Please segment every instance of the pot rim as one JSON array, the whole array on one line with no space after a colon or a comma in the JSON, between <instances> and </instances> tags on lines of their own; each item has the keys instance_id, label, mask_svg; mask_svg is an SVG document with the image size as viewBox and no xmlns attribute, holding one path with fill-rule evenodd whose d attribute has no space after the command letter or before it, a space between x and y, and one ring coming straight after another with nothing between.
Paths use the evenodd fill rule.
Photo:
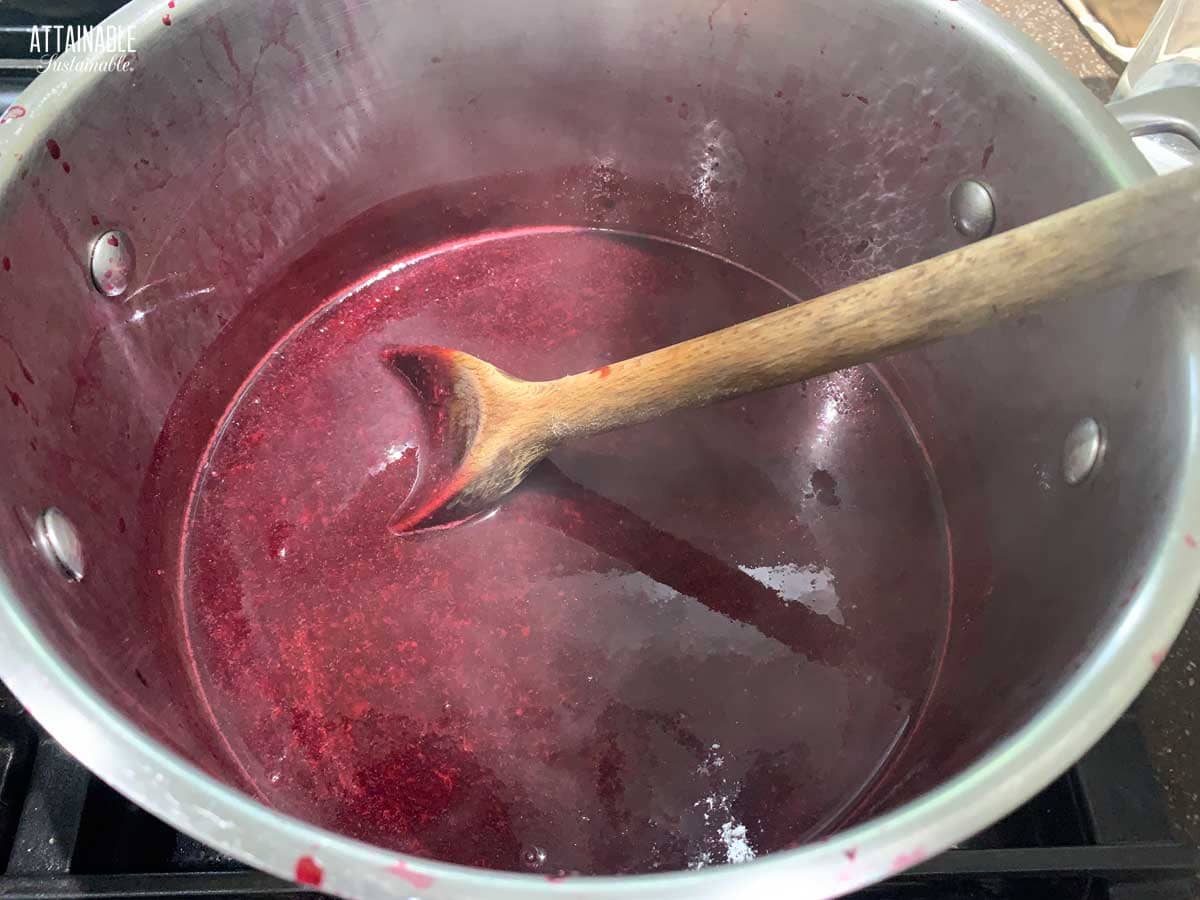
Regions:
<instances>
[{"instance_id":1,"label":"pot rim","mask_svg":"<svg viewBox=\"0 0 1200 900\"><path fill-rule=\"evenodd\" d=\"M388 851L306 823L272 809L204 773L152 739L109 705L45 642L19 602L5 573L0 570L0 676L51 735L98 776L136 803L195 838L268 873L295 880L297 861L309 856L319 865L321 889L348 896L525 898L568 894L575 897L669 898L771 896L826 898L856 890L902 871L1003 817L1065 771L1111 726L1148 681L1183 624L1200 587L1200 554L1191 535L1200 536L1200 327L1186 328L1188 398L1182 478L1166 518L1160 550L1117 624L1055 696L1029 722L940 786L885 814L823 840L743 864L688 871L627 876L573 876L563 879L469 868ZM978 41L991 43L1038 84L1045 102L1077 133L1092 133L1114 187L1132 184L1151 172L1127 134L1079 81L1024 35L976 2L911 1L933 7ZM46 71L18 99L27 112L0 131L0 148L11 153L27 152L40 144L57 115L70 109L98 85L105 72ZM162 33L160 2L136 0L105 21L128 29L146 46ZM178 24L201 14L201 7L188 4L171 12ZM15 182L15 166L0 186L0 194ZM98 55L70 50L64 56L82 60Z\"/></svg>"}]
</instances>

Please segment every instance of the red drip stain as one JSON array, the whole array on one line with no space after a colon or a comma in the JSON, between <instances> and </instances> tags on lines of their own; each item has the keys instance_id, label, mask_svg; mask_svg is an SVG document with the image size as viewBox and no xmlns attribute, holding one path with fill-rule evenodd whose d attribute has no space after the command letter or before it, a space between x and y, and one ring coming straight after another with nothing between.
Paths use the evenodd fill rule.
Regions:
<instances>
[{"instance_id":1,"label":"red drip stain","mask_svg":"<svg viewBox=\"0 0 1200 900\"><path fill-rule=\"evenodd\" d=\"M26 114L26 110L23 106L17 105L12 105L0 118L0 125L5 124L11 120L24 117Z\"/></svg>"},{"instance_id":2,"label":"red drip stain","mask_svg":"<svg viewBox=\"0 0 1200 900\"><path fill-rule=\"evenodd\" d=\"M863 95L860 94L856 94L855 97L859 102L865 105L869 105L869 99Z\"/></svg>"},{"instance_id":3,"label":"red drip stain","mask_svg":"<svg viewBox=\"0 0 1200 900\"><path fill-rule=\"evenodd\" d=\"M24 405L23 401L19 393L11 389L6 386L5 388L9 395L11 402L14 407L23 407Z\"/></svg>"},{"instance_id":4,"label":"red drip stain","mask_svg":"<svg viewBox=\"0 0 1200 900\"><path fill-rule=\"evenodd\" d=\"M777 90L774 96L777 98L781 98L785 95L784 94L782 90Z\"/></svg>"},{"instance_id":5,"label":"red drip stain","mask_svg":"<svg viewBox=\"0 0 1200 900\"><path fill-rule=\"evenodd\" d=\"M58 160L61 155L61 148L57 141L53 139L48 139L45 144L46 147L52 159Z\"/></svg>"},{"instance_id":6,"label":"red drip stain","mask_svg":"<svg viewBox=\"0 0 1200 900\"><path fill-rule=\"evenodd\" d=\"M430 59L431 63L437 64L442 62L442 57L434 55Z\"/></svg>"},{"instance_id":7,"label":"red drip stain","mask_svg":"<svg viewBox=\"0 0 1200 900\"><path fill-rule=\"evenodd\" d=\"M123 534L127 531L127 526L125 521L123 517L119 517L117 523L118 531Z\"/></svg>"},{"instance_id":8,"label":"red drip stain","mask_svg":"<svg viewBox=\"0 0 1200 900\"><path fill-rule=\"evenodd\" d=\"M673 95L667 94L669 95L665 95L665 102L669 104L673 103Z\"/></svg>"},{"instance_id":9,"label":"red drip stain","mask_svg":"<svg viewBox=\"0 0 1200 900\"><path fill-rule=\"evenodd\" d=\"M435 879L432 876L412 870L404 861L398 861L388 869L389 872L406 880L416 889L424 889L433 885Z\"/></svg>"},{"instance_id":10,"label":"red drip stain","mask_svg":"<svg viewBox=\"0 0 1200 900\"><path fill-rule=\"evenodd\" d=\"M119 246L119 239L115 235L111 235L107 238L107 242L110 246L117 247Z\"/></svg>"},{"instance_id":11,"label":"red drip stain","mask_svg":"<svg viewBox=\"0 0 1200 900\"><path fill-rule=\"evenodd\" d=\"M1189 548L1193 549L1197 549L1198 545L1197 539L1190 533L1186 533L1184 538L1185 542Z\"/></svg>"},{"instance_id":12,"label":"red drip stain","mask_svg":"<svg viewBox=\"0 0 1200 900\"><path fill-rule=\"evenodd\" d=\"M928 856L923 849L919 847L909 852L898 854L894 859L891 866L891 872L898 872L922 862Z\"/></svg>"},{"instance_id":13,"label":"red drip stain","mask_svg":"<svg viewBox=\"0 0 1200 900\"><path fill-rule=\"evenodd\" d=\"M995 150L994 143L994 139L988 143L983 152L981 162L981 170L986 170L988 164Z\"/></svg>"},{"instance_id":14,"label":"red drip stain","mask_svg":"<svg viewBox=\"0 0 1200 900\"><path fill-rule=\"evenodd\" d=\"M165 26L171 26L172 22L171 16L168 14L164 14L162 17L162 24Z\"/></svg>"},{"instance_id":15,"label":"red drip stain","mask_svg":"<svg viewBox=\"0 0 1200 900\"><path fill-rule=\"evenodd\" d=\"M1159 650L1153 652L1151 655L1151 659L1153 664L1156 668L1162 665L1166 655L1166 650Z\"/></svg>"},{"instance_id":16,"label":"red drip stain","mask_svg":"<svg viewBox=\"0 0 1200 900\"><path fill-rule=\"evenodd\" d=\"M71 170L71 166L70 166L69 162L64 161L62 164L63 171L67 174L70 174Z\"/></svg>"},{"instance_id":17,"label":"red drip stain","mask_svg":"<svg viewBox=\"0 0 1200 900\"><path fill-rule=\"evenodd\" d=\"M550 883L561 883L567 880L569 876L566 874L556 874L552 875L547 875L546 880Z\"/></svg>"},{"instance_id":18,"label":"red drip stain","mask_svg":"<svg viewBox=\"0 0 1200 900\"><path fill-rule=\"evenodd\" d=\"M850 97L851 96L850 92L842 92L840 96L844 99L846 99Z\"/></svg>"},{"instance_id":19,"label":"red drip stain","mask_svg":"<svg viewBox=\"0 0 1200 900\"><path fill-rule=\"evenodd\" d=\"M0 264L5 272L11 271L12 265L11 261L9 257L5 256L0 260Z\"/></svg>"},{"instance_id":20,"label":"red drip stain","mask_svg":"<svg viewBox=\"0 0 1200 900\"><path fill-rule=\"evenodd\" d=\"M607 365L604 365L591 370L595 373L602 379L608 377L611 371L611 366Z\"/></svg>"},{"instance_id":21,"label":"red drip stain","mask_svg":"<svg viewBox=\"0 0 1200 900\"><path fill-rule=\"evenodd\" d=\"M301 884L319 887L323 880L323 869L312 856L304 856L297 860L295 868L295 881Z\"/></svg>"},{"instance_id":22,"label":"red drip stain","mask_svg":"<svg viewBox=\"0 0 1200 900\"><path fill-rule=\"evenodd\" d=\"M956 25L952 24L950 26L951 31L952 30L956 30Z\"/></svg>"},{"instance_id":23,"label":"red drip stain","mask_svg":"<svg viewBox=\"0 0 1200 900\"><path fill-rule=\"evenodd\" d=\"M678 114L680 118L685 120L689 118L690 114L689 110L689 106L687 102L682 102L680 105Z\"/></svg>"},{"instance_id":24,"label":"red drip stain","mask_svg":"<svg viewBox=\"0 0 1200 900\"><path fill-rule=\"evenodd\" d=\"M852 848L843 852L848 861L854 861L857 856L857 848Z\"/></svg>"},{"instance_id":25,"label":"red drip stain","mask_svg":"<svg viewBox=\"0 0 1200 900\"><path fill-rule=\"evenodd\" d=\"M935 131L940 131L942 127L942 123L936 119L932 119L932 126Z\"/></svg>"},{"instance_id":26,"label":"red drip stain","mask_svg":"<svg viewBox=\"0 0 1200 900\"><path fill-rule=\"evenodd\" d=\"M173 9L177 6L175 0L169 0L168 4L168 9Z\"/></svg>"},{"instance_id":27,"label":"red drip stain","mask_svg":"<svg viewBox=\"0 0 1200 900\"><path fill-rule=\"evenodd\" d=\"M91 222L93 226L99 226L101 222L98 216L92 214L91 218Z\"/></svg>"}]
</instances>

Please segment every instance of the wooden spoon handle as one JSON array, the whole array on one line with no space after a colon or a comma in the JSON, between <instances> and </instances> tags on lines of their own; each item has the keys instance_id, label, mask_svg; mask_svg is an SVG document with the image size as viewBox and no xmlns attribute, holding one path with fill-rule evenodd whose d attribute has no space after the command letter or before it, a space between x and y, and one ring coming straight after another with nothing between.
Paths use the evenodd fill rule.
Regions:
<instances>
[{"instance_id":1,"label":"wooden spoon handle","mask_svg":"<svg viewBox=\"0 0 1200 900\"><path fill-rule=\"evenodd\" d=\"M600 432L644 421L678 408L703 405L858 364L886 354L975 329L1050 301L1156 277L1197 262L1200 252L1200 172L1199 165L1111 194L937 257L764 316L596 370L541 384L545 409L554 433L562 437Z\"/></svg>"}]
</instances>

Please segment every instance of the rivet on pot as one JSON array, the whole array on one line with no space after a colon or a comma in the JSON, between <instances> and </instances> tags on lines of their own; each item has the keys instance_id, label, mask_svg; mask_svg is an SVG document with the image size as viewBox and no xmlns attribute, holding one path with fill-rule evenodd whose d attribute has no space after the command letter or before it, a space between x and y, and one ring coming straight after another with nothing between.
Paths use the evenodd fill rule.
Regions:
<instances>
[{"instance_id":1,"label":"rivet on pot","mask_svg":"<svg viewBox=\"0 0 1200 900\"><path fill-rule=\"evenodd\" d=\"M955 186L950 196L950 212L955 229L970 241L975 241L988 236L994 228L996 217L995 203L990 189L982 182L972 179L965 179Z\"/></svg>"},{"instance_id":2,"label":"rivet on pot","mask_svg":"<svg viewBox=\"0 0 1200 900\"><path fill-rule=\"evenodd\" d=\"M71 581L81 581L84 574L84 557L82 543L75 528L66 515L56 508L50 507L41 514L35 526L35 544L49 562Z\"/></svg>"},{"instance_id":3,"label":"rivet on pot","mask_svg":"<svg viewBox=\"0 0 1200 900\"><path fill-rule=\"evenodd\" d=\"M1067 435L1064 444L1062 469L1064 478L1069 485L1079 485L1089 478L1098 467L1103 457L1106 443L1103 429L1095 419L1088 417L1078 422Z\"/></svg>"},{"instance_id":4,"label":"rivet on pot","mask_svg":"<svg viewBox=\"0 0 1200 900\"><path fill-rule=\"evenodd\" d=\"M101 234L92 245L90 264L91 274L95 288L107 297L118 297L126 291L132 278L133 262L134 257L128 237L122 231L110 230Z\"/></svg>"}]
</instances>

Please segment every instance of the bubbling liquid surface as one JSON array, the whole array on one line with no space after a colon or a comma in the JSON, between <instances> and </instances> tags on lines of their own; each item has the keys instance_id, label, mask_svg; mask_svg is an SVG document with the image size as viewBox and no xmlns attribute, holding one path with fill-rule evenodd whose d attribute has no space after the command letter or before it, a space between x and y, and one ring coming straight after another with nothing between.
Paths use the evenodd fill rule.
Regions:
<instances>
[{"instance_id":1,"label":"bubbling liquid surface","mask_svg":"<svg viewBox=\"0 0 1200 900\"><path fill-rule=\"evenodd\" d=\"M330 300L260 362L219 424L196 476L180 559L183 612L198 685L231 752L265 802L321 825L382 846L451 862L516 871L606 874L667 870L743 861L812 838L846 821L906 740L935 679L949 617L948 546L937 491L908 421L872 368L858 368L573 444L557 453L493 513L458 528L396 536L387 528L422 464L422 416L409 389L380 360L387 346L425 344L461 348L526 379L553 378L649 350L778 308L797 299L749 271L678 243L595 230L556 227L481 234L396 263Z\"/></svg>"}]
</instances>

